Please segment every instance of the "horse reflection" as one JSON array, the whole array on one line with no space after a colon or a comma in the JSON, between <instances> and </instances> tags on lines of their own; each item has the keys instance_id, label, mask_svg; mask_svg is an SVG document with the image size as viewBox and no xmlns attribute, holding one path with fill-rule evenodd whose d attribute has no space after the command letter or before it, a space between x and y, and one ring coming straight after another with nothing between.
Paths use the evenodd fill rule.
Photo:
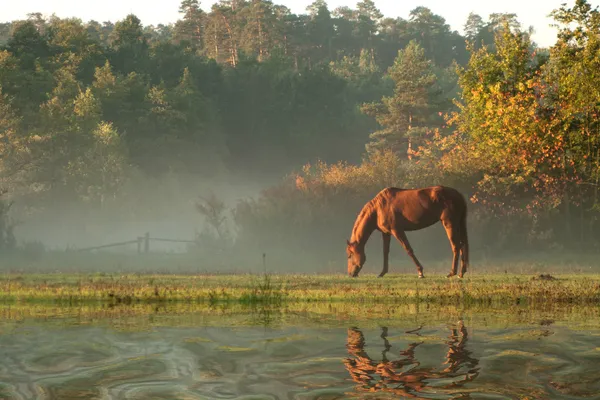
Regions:
<instances>
[{"instance_id":1,"label":"horse reflection","mask_svg":"<svg viewBox=\"0 0 600 400\"><path fill-rule=\"evenodd\" d=\"M436 389L454 389L461 386L477 377L479 373L478 360L470 356L471 352L465 348L468 338L467 330L461 321L457 327L451 328L450 340L446 341L448 350L441 368L421 367L419 362L415 357L415 349L424 342L413 343L399 353L399 358L392 361L388 360L387 354L392 347L387 339L388 331L387 327L383 327L381 337L384 343L384 348L381 361L376 361L370 358L364 349L365 343L364 334L357 328L348 328L347 347L350 357L344 359L344 363L353 381L359 384L356 388L361 391L375 392L380 391L400 395L411 398L421 398L418 394L428 385L428 381L436 379L448 380L454 378L463 378L444 385L436 385ZM461 372L463 365L468 370Z\"/></svg>"}]
</instances>

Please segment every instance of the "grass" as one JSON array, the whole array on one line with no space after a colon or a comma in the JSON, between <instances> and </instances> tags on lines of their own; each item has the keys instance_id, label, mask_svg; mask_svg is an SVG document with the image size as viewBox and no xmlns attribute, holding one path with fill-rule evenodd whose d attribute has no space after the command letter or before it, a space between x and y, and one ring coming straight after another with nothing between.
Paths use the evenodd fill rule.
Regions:
<instances>
[{"instance_id":1,"label":"grass","mask_svg":"<svg viewBox=\"0 0 600 400\"><path fill-rule=\"evenodd\" d=\"M354 279L341 274L335 275L259 275L243 274L221 275L210 274L196 275L120 274L25 274L5 273L0 278L0 302L5 304L24 303L50 303L71 305L96 303L103 304L136 304L197 303L218 304L223 303L280 305L286 303L338 303L361 304L391 303L398 304L473 305L493 305L600 304L600 274L574 274L556 275L556 280L534 280L534 275L496 274L471 275L461 280L457 278L447 279L441 275L430 275L425 279L417 279L415 275L390 274L380 280L370 273Z\"/></svg>"}]
</instances>

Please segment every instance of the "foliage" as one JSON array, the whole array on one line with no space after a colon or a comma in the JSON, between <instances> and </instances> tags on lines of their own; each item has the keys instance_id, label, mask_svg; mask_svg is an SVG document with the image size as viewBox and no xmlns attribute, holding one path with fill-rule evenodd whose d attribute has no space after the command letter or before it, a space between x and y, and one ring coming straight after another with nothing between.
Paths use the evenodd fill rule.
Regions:
<instances>
[{"instance_id":1,"label":"foliage","mask_svg":"<svg viewBox=\"0 0 600 400\"><path fill-rule=\"evenodd\" d=\"M412 187L442 184L457 187L470 198L475 236L499 250L509 248L577 246L581 249L597 247L600 173L599 75L600 19L598 10L583 0L556 9L552 14L559 26L558 42L549 49L539 49L514 14L470 15L465 24L465 37L451 30L445 19L425 7L414 8L406 18L385 18L371 0L331 10L323 0L316 0L304 14L294 14L285 7L266 0L220 0L205 13L197 0L185 0L180 5L181 20L172 25L145 26L134 14L114 23L29 15L28 19L0 25L0 182L26 207L82 203L98 208L127 194L125 188L134 176L192 175L196 181L232 173L247 177L280 175L305 165L303 170L254 199L240 201L233 212L239 243L261 254L268 248L284 257L286 245L336 258L326 239L316 243L314 232L333 238L347 236L352 218L361 206L385 185ZM292 241L290 229L298 233Z\"/></svg>"},{"instance_id":2,"label":"foliage","mask_svg":"<svg viewBox=\"0 0 600 400\"><path fill-rule=\"evenodd\" d=\"M0 51L0 126L9 143L2 148L2 176L41 203L58 193L63 199L101 203L103 198L114 197L128 176L140 172L155 176L176 172L209 177L234 170L259 173L296 167L310 160L359 160L364 146L364 133L374 125L356 110L359 103L374 101L392 90L384 73L387 62L384 55L402 49L412 38L419 42L430 23L420 16L404 24L411 28L403 32L383 30L383 16L372 1L358 2L355 10L330 11L324 1L315 1L304 15L292 14L289 9L266 0L248 1L221 0L205 13L197 0L185 0L180 3L181 20L172 25L145 26L133 13L114 23L84 22L75 18L44 18L36 12L26 20L1 25L0 33L3 47ZM445 61L439 65L444 69L457 54L443 54L446 49L429 47L427 55ZM442 18L421 7L414 15L426 16L435 24L444 24ZM457 36L445 27L435 37ZM109 142L100 140L98 135L112 138Z\"/></svg>"}]
</instances>

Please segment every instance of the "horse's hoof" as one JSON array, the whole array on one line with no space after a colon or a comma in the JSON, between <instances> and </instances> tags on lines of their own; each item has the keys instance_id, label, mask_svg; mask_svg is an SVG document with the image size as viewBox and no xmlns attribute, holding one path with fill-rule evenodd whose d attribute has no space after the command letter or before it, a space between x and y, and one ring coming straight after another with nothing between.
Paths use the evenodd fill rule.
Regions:
<instances>
[{"instance_id":1,"label":"horse's hoof","mask_svg":"<svg viewBox=\"0 0 600 400\"><path fill-rule=\"evenodd\" d=\"M420 279L425 278L424 275L418 275L419 280Z\"/></svg>"},{"instance_id":2,"label":"horse's hoof","mask_svg":"<svg viewBox=\"0 0 600 400\"><path fill-rule=\"evenodd\" d=\"M380 274L379 273L378 278L380 278L384 277L384 274Z\"/></svg>"},{"instance_id":3,"label":"horse's hoof","mask_svg":"<svg viewBox=\"0 0 600 400\"><path fill-rule=\"evenodd\" d=\"M446 278L450 278L454 276L454 275L456 275L451 273L447 275Z\"/></svg>"}]
</instances>

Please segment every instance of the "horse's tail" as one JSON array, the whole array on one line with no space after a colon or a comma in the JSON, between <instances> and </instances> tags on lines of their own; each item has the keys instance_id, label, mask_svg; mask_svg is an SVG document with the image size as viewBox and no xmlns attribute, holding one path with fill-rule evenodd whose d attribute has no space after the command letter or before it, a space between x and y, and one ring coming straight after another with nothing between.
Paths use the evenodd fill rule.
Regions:
<instances>
[{"instance_id":1,"label":"horse's tail","mask_svg":"<svg viewBox=\"0 0 600 400\"><path fill-rule=\"evenodd\" d=\"M462 241L461 250L461 254L465 264L465 273L467 267L469 263L469 248L467 228L467 204L465 200L464 205L464 211L460 218L460 229Z\"/></svg>"}]
</instances>

